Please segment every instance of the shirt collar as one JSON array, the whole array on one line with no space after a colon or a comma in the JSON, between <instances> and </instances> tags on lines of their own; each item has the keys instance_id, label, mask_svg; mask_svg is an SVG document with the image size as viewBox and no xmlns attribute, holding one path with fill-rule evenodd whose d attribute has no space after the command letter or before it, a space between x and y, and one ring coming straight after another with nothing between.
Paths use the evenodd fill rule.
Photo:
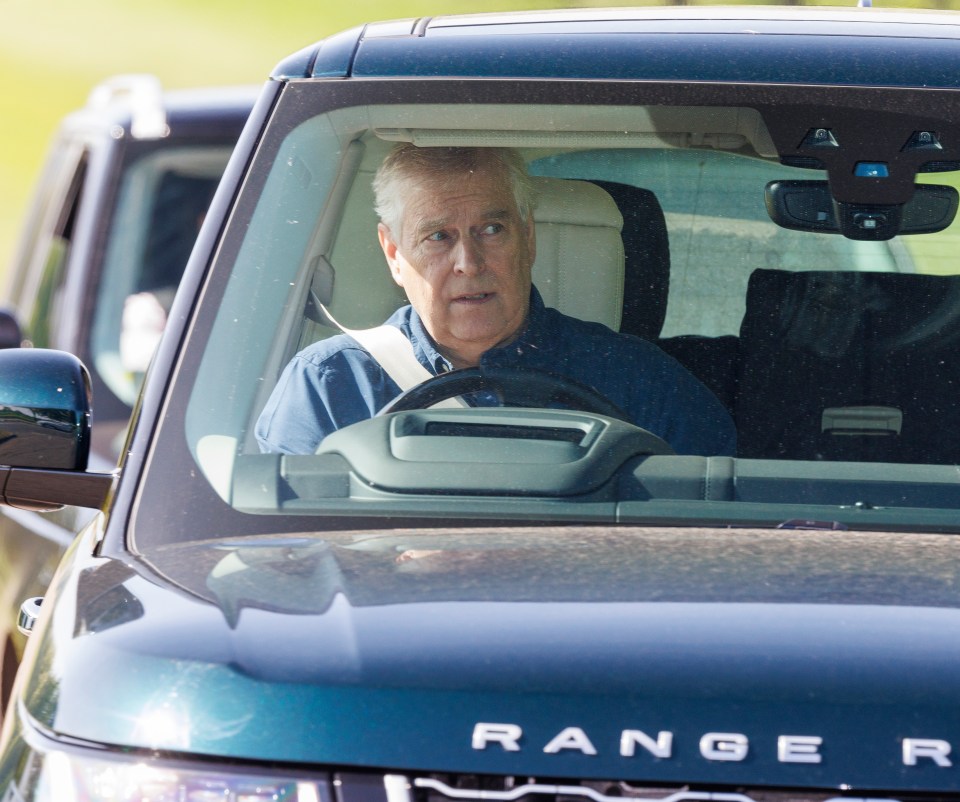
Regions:
<instances>
[{"instance_id":1,"label":"shirt collar","mask_svg":"<svg viewBox=\"0 0 960 802\"><path fill-rule=\"evenodd\" d=\"M544 324L546 309L543 299L536 287L531 286L529 310L524 329L518 338L505 345L493 348L484 353L480 363L497 362L503 358L515 354L519 355L528 349L541 349L544 338ZM408 322L410 338L419 361L437 374L453 370L452 364L438 351L435 343L428 333L419 314L410 305Z\"/></svg>"},{"instance_id":2,"label":"shirt collar","mask_svg":"<svg viewBox=\"0 0 960 802\"><path fill-rule=\"evenodd\" d=\"M433 340L428 333L420 316L413 307L409 305L408 333L416 355L421 363L435 374L447 373L453 369L452 365L438 350Z\"/></svg>"}]
</instances>

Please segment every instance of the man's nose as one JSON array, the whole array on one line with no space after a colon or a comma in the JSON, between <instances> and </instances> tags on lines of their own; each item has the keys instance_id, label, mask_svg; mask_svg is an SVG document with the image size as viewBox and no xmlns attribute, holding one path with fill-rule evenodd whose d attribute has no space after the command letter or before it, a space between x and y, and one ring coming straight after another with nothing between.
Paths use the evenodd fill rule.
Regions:
<instances>
[{"instance_id":1,"label":"man's nose","mask_svg":"<svg viewBox=\"0 0 960 802\"><path fill-rule=\"evenodd\" d=\"M475 275L483 270L483 256L481 247L472 237L467 236L461 238L456 249L454 263L454 271L468 275Z\"/></svg>"}]
</instances>

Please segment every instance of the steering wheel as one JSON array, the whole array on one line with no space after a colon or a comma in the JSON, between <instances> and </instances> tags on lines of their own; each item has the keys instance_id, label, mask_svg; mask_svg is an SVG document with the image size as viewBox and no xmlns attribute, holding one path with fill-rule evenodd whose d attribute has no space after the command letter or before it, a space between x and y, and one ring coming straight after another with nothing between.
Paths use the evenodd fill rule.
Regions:
<instances>
[{"instance_id":1,"label":"steering wheel","mask_svg":"<svg viewBox=\"0 0 960 802\"><path fill-rule=\"evenodd\" d=\"M434 376L402 393L380 410L378 416L396 412L427 408L439 402L462 395L485 391L495 394L501 406L540 407L551 407L556 405L605 416L633 423L629 416L617 405L591 387L559 374L528 368L465 368Z\"/></svg>"}]
</instances>

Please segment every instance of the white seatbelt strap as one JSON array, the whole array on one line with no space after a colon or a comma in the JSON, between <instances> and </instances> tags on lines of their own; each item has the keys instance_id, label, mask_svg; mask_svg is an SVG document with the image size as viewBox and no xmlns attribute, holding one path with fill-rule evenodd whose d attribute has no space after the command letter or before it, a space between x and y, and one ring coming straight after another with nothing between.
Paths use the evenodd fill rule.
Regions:
<instances>
[{"instance_id":1,"label":"white seatbelt strap","mask_svg":"<svg viewBox=\"0 0 960 802\"><path fill-rule=\"evenodd\" d=\"M411 341L396 327L385 324L374 328L358 330L348 329L337 324L342 331L355 339L380 365L401 390L405 391L425 381L433 376L416 358ZM433 407L454 408L462 408L470 406L460 398L458 397L436 403Z\"/></svg>"},{"instance_id":2,"label":"white seatbelt strap","mask_svg":"<svg viewBox=\"0 0 960 802\"><path fill-rule=\"evenodd\" d=\"M345 332L359 342L362 347L371 354L398 386L404 391L430 378L431 374L415 357L411 343L398 328L390 325L383 325L378 327L360 330L344 329Z\"/></svg>"}]
</instances>

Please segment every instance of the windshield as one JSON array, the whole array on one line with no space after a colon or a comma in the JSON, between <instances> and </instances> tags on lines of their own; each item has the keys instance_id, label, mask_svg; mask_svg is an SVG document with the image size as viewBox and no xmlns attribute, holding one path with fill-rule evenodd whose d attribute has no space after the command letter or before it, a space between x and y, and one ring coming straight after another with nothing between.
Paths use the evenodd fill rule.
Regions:
<instances>
[{"instance_id":1,"label":"windshield","mask_svg":"<svg viewBox=\"0 0 960 802\"><path fill-rule=\"evenodd\" d=\"M657 105L624 88L619 102L572 95L561 103L517 102L515 86L509 102L461 102L453 116L445 103L388 103L362 94L324 106L333 91L307 82L288 86L244 188L189 334L175 394L184 414L167 418L149 471L168 480L144 491L142 511L154 517L136 537L181 540L184 528L162 523L190 515L187 538L259 532L341 529L534 523L751 525L824 528L953 529L960 500L956 469L960 447L948 433L960 415L953 344L960 333L960 278L955 276L956 222L932 233L858 239L774 223L775 186L828 186L826 170L783 163L778 104ZM952 188L958 172L919 173L916 182ZM171 483L182 488L183 511L164 507ZM828 206L814 211L817 225L839 213ZM870 210L856 225L878 225Z\"/></svg>"}]
</instances>

